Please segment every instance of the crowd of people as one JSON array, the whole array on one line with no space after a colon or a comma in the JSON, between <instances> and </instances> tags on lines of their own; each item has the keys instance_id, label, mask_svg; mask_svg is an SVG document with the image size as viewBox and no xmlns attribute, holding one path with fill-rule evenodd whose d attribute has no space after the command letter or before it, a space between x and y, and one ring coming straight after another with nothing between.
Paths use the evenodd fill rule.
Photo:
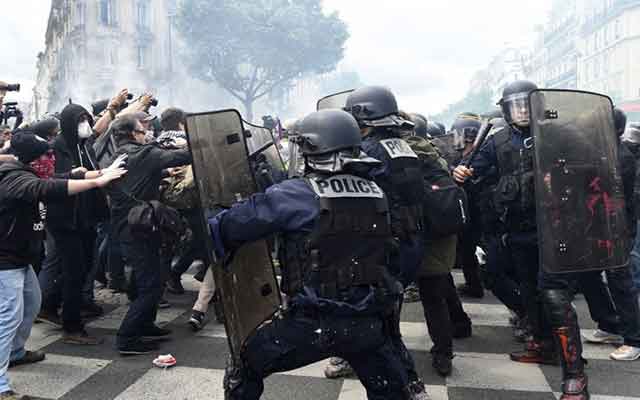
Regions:
<instances>
[{"instance_id":1,"label":"crowd of people","mask_svg":"<svg viewBox=\"0 0 640 400\"><path fill-rule=\"evenodd\" d=\"M280 291L288 304L244 342L241 351L233 348L224 388L229 399L259 399L265 376L329 358L325 372L328 379L357 375L371 399L429 399L399 330L402 303L421 302L431 341L432 366L440 376L450 376L453 366L454 340L473 336L472 322L462 306L461 297L482 298L488 289L511 311L514 339L524 344L524 350L509 355L514 362L561 365L564 400L585 400L589 398L581 341L620 345L611 355L613 360L630 361L640 359L640 241L635 240L640 214L640 138L619 108L611 108L618 159L611 173L622 179L628 249L628 263L577 273L560 273L540 267L540 222L536 217L535 156L531 144L531 112L528 96L538 88L531 82L520 81L507 85L497 111L484 115L462 112L449 129L425 116L399 110L395 96L387 87L368 86L352 91L338 108L321 110L276 128L273 137L289 167L288 179L274 175L255 195L224 210L202 210L202 192L193 176L204 172L189 147L187 112L171 106L156 116L149 114L156 101L150 93L133 100L125 88L108 101L93 103L91 111L75 103L39 121L25 121L18 127L0 126L0 400L25 399L11 389L6 369L45 360L45 353L24 349L35 320L62 328L64 344L98 347L104 339L86 330L86 322L105 313L94 297L95 283L128 296L130 304L116 337L116 351L125 356L155 353L172 331L156 324L157 309L170 306L164 293L185 294L180 277L193 265L201 286L188 323L197 332L212 318L225 324L225 307L234 295L216 290L215 268L233 264L244 244L265 239L279 267ZM575 293L583 294L598 330L583 339L572 302ZM451 269L461 267L466 282L456 288ZM6 94L0 81L0 108Z\"/></svg>"}]
</instances>

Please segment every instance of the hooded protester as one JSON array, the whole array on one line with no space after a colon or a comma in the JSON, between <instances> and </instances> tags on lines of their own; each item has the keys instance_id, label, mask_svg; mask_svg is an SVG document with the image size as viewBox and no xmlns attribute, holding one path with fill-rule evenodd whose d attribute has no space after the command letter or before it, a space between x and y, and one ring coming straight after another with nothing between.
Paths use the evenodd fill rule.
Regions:
<instances>
[{"instance_id":1,"label":"hooded protester","mask_svg":"<svg viewBox=\"0 0 640 400\"><path fill-rule=\"evenodd\" d=\"M37 159L33 161L30 165L41 179L47 179L53 177L55 173L55 155L53 151L49 150ZM60 122L55 118L49 118L33 124L31 128L34 134L50 143L53 141L59 132L60 128Z\"/></svg>"},{"instance_id":2,"label":"hooded protester","mask_svg":"<svg viewBox=\"0 0 640 400\"><path fill-rule=\"evenodd\" d=\"M93 258L96 240L96 225L108 217L108 209L105 195L102 191L92 190L74 197L48 202L48 231L53 241L47 243L47 256L43 266L44 270L56 270L55 265L59 265L61 278L57 284L43 284L44 299L40 319L46 322L60 323L57 310L63 302L62 324L65 334L63 339L64 343L92 345L100 343L98 339L90 336L86 333L81 317L81 310L88 316L96 316L102 314L102 309L93 302ZM69 103L60 114L61 133L52 142L55 159L55 174L65 174L75 170L74 178L95 178L101 176L104 171L114 169L121 165L122 159L117 160L105 170L98 170L92 145L93 135L91 125L93 121L89 112L79 105ZM46 277L40 276L41 281L47 281Z\"/></svg>"},{"instance_id":3,"label":"hooded protester","mask_svg":"<svg viewBox=\"0 0 640 400\"><path fill-rule=\"evenodd\" d=\"M122 169L111 170L96 179L88 180L39 179L34 169L28 165L51 149L46 141L31 133L21 132L12 138L12 147L16 160L3 163L0 167L0 283L0 359L0 399L19 399L23 398L11 390L7 375L7 368L15 366L42 361L45 357L44 353L36 351L26 351L24 347L30 335L32 325L40 308L41 301L40 288L32 266L40 257L40 251L44 234L44 219L42 202L62 199L94 188L104 186L124 173Z\"/></svg>"}]
</instances>

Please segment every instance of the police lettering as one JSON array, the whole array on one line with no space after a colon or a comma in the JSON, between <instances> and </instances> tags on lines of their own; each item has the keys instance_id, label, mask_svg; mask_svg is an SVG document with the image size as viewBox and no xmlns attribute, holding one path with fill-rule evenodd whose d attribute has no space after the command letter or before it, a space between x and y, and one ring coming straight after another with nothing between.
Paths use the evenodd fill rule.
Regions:
<instances>
[{"instance_id":1,"label":"police lettering","mask_svg":"<svg viewBox=\"0 0 640 400\"><path fill-rule=\"evenodd\" d=\"M390 139L386 139L379 142L383 147L388 154L390 158L394 159L395 158L407 157L412 158L419 158L415 153L405 141L399 138L392 138Z\"/></svg>"},{"instance_id":2,"label":"police lettering","mask_svg":"<svg viewBox=\"0 0 640 400\"><path fill-rule=\"evenodd\" d=\"M383 194L381 190L374 182L353 176L347 175L338 175L322 180L311 180L312 187L318 196L329 198L336 198L345 197L343 198L355 197L382 198Z\"/></svg>"}]
</instances>

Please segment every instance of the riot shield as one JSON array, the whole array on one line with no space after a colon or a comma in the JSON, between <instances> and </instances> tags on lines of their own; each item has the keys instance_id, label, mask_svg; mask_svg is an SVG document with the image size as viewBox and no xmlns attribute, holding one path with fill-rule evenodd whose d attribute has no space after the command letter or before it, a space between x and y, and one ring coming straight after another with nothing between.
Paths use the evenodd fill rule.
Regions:
<instances>
[{"instance_id":1,"label":"riot shield","mask_svg":"<svg viewBox=\"0 0 640 400\"><path fill-rule=\"evenodd\" d=\"M628 263L629 245L622 182L617 162L617 135L614 127L611 98L593 93L565 90L538 90L531 93L529 99L535 163L535 191L540 264L548 273L560 273L607 269L624 266Z\"/></svg>"},{"instance_id":2,"label":"riot shield","mask_svg":"<svg viewBox=\"0 0 640 400\"><path fill-rule=\"evenodd\" d=\"M305 165L303 156L299 145L297 140L298 136L291 136L289 139L289 155L288 176L289 178L302 177L304 174Z\"/></svg>"},{"instance_id":3,"label":"riot shield","mask_svg":"<svg viewBox=\"0 0 640 400\"><path fill-rule=\"evenodd\" d=\"M317 103L317 110L330 109L345 109L347 99L354 90L352 89L327 96L321 99Z\"/></svg>"},{"instance_id":4,"label":"riot shield","mask_svg":"<svg viewBox=\"0 0 640 400\"><path fill-rule=\"evenodd\" d=\"M200 196L203 215L202 221L205 225L209 217L258 191L255 178L250 164L247 139L240 114L234 110L194 114L187 117L187 132L190 146L193 156L193 170ZM266 239L243 245L224 260L217 260L213 267L214 279L219 292L225 316L225 326L232 354L238 360L244 343L260 325L271 318L281 305L280 294L268 245ZM206 244L210 254L214 255L212 238L206 234Z\"/></svg>"},{"instance_id":5,"label":"riot shield","mask_svg":"<svg viewBox=\"0 0 640 400\"><path fill-rule=\"evenodd\" d=\"M243 120L245 128L250 163L260 191L266 190L266 188L287 178L287 174L283 160L277 147L271 130L264 127L251 124Z\"/></svg>"}]
</instances>

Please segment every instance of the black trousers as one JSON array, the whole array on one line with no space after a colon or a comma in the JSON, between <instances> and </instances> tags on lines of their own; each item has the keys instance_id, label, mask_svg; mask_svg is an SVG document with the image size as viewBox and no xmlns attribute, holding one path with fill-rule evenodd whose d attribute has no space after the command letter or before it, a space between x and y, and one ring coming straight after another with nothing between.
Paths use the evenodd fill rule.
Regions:
<instances>
[{"instance_id":1,"label":"black trousers","mask_svg":"<svg viewBox=\"0 0 640 400\"><path fill-rule=\"evenodd\" d=\"M144 335L145 331L153 326L155 322L159 302L162 296L169 269L168 257L162 254L159 241L149 240L140 240L131 242L122 242L123 253L126 260L133 270L133 277L132 281L135 286L135 295L117 334L117 346L123 347L136 342Z\"/></svg>"},{"instance_id":2,"label":"black trousers","mask_svg":"<svg viewBox=\"0 0 640 400\"><path fill-rule=\"evenodd\" d=\"M193 235L191 239L186 245L183 251L179 256L175 264L171 269L171 273L178 277L186 272L194 261L198 259L206 260L205 236L205 232L203 232L200 212L198 208L194 210L190 210L182 211L181 214L186 220Z\"/></svg>"},{"instance_id":3,"label":"black trousers","mask_svg":"<svg viewBox=\"0 0 640 400\"><path fill-rule=\"evenodd\" d=\"M307 315L299 311L291 311L282 318L278 318L260 328L247 344L246 349L242 355L243 365L238 368L228 368L225 378L226 400L256 400L260 398L264 389L263 379L270 375L302 367L332 356L341 357L350 363L366 390L368 400L403 400L407 398L405 392L408 382L405 369L391 342L382 317L369 316L365 317L342 317L319 313L315 315Z\"/></svg>"},{"instance_id":4,"label":"black trousers","mask_svg":"<svg viewBox=\"0 0 640 400\"><path fill-rule=\"evenodd\" d=\"M84 327L81 319L80 312L83 301L83 289L88 271L93 267L96 241L96 232L92 230L82 231L64 231L50 230L55 250L55 255L59 260L61 275L61 298L63 305L62 317L64 331L74 333L81 331ZM45 300L47 307L53 307L57 302L57 298Z\"/></svg>"},{"instance_id":5,"label":"black trousers","mask_svg":"<svg viewBox=\"0 0 640 400\"><path fill-rule=\"evenodd\" d=\"M472 226L468 226L462 233L458 235L458 241L456 262L457 266L461 266L466 284L472 288L481 289L483 285L480 274L480 267L476 255L476 248L479 241L480 233L474 230Z\"/></svg>"},{"instance_id":6,"label":"black trousers","mask_svg":"<svg viewBox=\"0 0 640 400\"><path fill-rule=\"evenodd\" d=\"M599 271L582 273L578 278L589 307L592 318L597 322L600 329L620 334L624 337L624 344L629 346L640 347L640 311L638 301L638 294L633 282L631 271L629 267L624 267L604 272L607 278L608 290Z\"/></svg>"},{"instance_id":7,"label":"black trousers","mask_svg":"<svg viewBox=\"0 0 640 400\"><path fill-rule=\"evenodd\" d=\"M449 310L449 301L455 306L456 302L451 300L453 297L457 298L457 293L450 274L445 274L428 277L419 278L417 282L424 311L425 319L427 323L429 334L434 344L431 352L451 356L453 353L453 324L451 314L453 310ZM459 310L454 314L459 314Z\"/></svg>"}]
</instances>

